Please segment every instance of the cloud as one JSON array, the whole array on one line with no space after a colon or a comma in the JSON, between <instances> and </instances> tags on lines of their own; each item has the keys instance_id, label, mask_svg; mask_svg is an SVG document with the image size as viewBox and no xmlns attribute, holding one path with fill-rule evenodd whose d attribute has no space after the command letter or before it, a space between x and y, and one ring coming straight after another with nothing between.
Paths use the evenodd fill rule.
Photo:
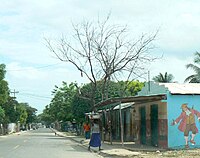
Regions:
<instances>
[{"instance_id":1,"label":"cloud","mask_svg":"<svg viewBox=\"0 0 200 158\"><path fill-rule=\"evenodd\" d=\"M64 81L68 83L75 82L75 81L80 84L83 83L88 83L88 80L80 75L79 71L72 66L68 64L64 63L60 63L53 65L48 65L43 67L39 67L25 66L20 63L15 62L11 62L13 63L6 64L6 71L7 69L6 80L8 81L10 90L14 90L19 91L19 94L17 94L17 100L20 102L29 102L30 106L33 106L41 111L43 110L46 105L50 103L51 99L51 92L55 87L56 84L58 87L62 86L62 81Z\"/></svg>"},{"instance_id":2,"label":"cloud","mask_svg":"<svg viewBox=\"0 0 200 158\"><path fill-rule=\"evenodd\" d=\"M29 0L13 0L11 1L2 1L0 7L0 62L4 62L9 70L21 70L19 71L8 71L7 75L7 79L11 88L17 89L21 92L26 91L46 96L50 94L55 85L58 85L65 81L69 82L76 81L83 84L88 80L80 77L80 73L72 66L65 63L40 69L39 67L60 63L50 51L46 47L43 38L47 37L59 39L62 33L70 38L73 34L72 23L81 23L84 19L92 21L96 21L98 17L103 20L111 11L110 24L128 25L130 38L136 39L143 33L151 33L159 29L158 36L154 42L157 48L152 53L159 55L164 54L163 59L153 63L149 69L152 77L161 73L167 72L173 74L178 82L183 82L185 78L194 72L185 68L185 65L192 60L194 52L200 50L199 40L200 42L200 2L193 0L181 0L177 1L171 0L139 0L108 0L95 1L93 0L84 1L78 0ZM49 101L40 102L36 99L32 99L25 97L19 96L19 100L30 100L30 103L34 104L38 107L44 107Z\"/></svg>"},{"instance_id":3,"label":"cloud","mask_svg":"<svg viewBox=\"0 0 200 158\"><path fill-rule=\"evenodd\" d=\"M165 56L161 59L156 61L157 62L152 63L150 67L149 68L151 79L155 76L156 76L160 73L164 74L166 72L171 74L175 77L174 80L174 81L178 81L180 83L184 83L184 80L193 73L193 71L188 69L186 69L186 64L193 63L193 58L192 56L184 59L182 59L169 55L171 56Z\"/></svg>"},{"instance_id":4,"label":"cloud","mask_svg":"<svg viewBox=\"0 0 200 158\"><path fill-rule=\"evenodd\" d=\"M6 65L8 74L12 77L17 79L30 80L34 80L44 78L44 74L37 69L32 67L21 66L20 63L13 62L13 63L8 64Z\"/></svg>"}]
</instances>

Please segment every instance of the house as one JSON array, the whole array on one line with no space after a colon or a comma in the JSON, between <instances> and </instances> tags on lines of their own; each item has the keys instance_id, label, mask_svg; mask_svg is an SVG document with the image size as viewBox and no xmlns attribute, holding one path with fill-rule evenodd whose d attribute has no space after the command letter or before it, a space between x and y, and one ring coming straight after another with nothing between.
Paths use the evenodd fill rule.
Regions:
<instances>
[{"instance_id":1,"label":"house","mask_svg":"<svg viewBox=\"0 0 200 158\"><path fill-rule=\"evenodd\" d=\"M101 111L100 110L101 115L103 131L103 140L110 141L120 141L121 139L121 128L120 124L122 123L123 129L123 140L126 141L131 141L133 140L133 136L131 134L132 132L130 131L132 123L131 121L132 119L131 113L133 102L129 102L131 103L123 103L119 104L117 103L111 108L105 109ZM120 116L120 109L121 111L121 117ZM121 123L120 121L120 117L121 119Z\"/></svg>"},{"instance_id":2,"label":"house","mask_svg":"<svg viewBox=\"0 0 200 158\"><path fill-rule=\"evenodd\" d=\"M200 84L192 83L185 84L173 83L160 83L148 82L138 94L138 95L133 97L119 98L115 98L109 99L103 102L96 104L97 109L104 111L102 117L103 122L107 119L112 126L111 132L107 132L110 133L103 137L108 140L112 140L135 141L136 144L141 144L160 147L161 148L184 148L186 140L183 133L178 129L180 122L175 122L176 119L181 115L182 111L181 107L184 103L189 108L197 111L197 113L200 112ZM198 147L200 144L200 134L196 133L195 136L195 140L196 144L189 143L190 147ZM199 116L195 118L197 128L200 128L200 124L197 120ZM191 138L190 136L192 133L190 132L188 139L189 142ZM123 136L120 137L121 133ZM130 106L125 106L127 104Z\"/></svg>"},{"instance_id":3,"label":"house","mask_svg":"<svg viewBox=\"0 0 200 158\"><path fill-rule=\"evenodd\" d=\"M135 110L139 107L139 104L142 104L154 101L163 100L165 97L165 95L157 95L155 96L136 96L132 97L114 98L109 99L105 101L99 103L95 105L96 109L101 113L102 131L102 139L108 141L112 142L113 141L134 141L139 142L139 137L140 123L138 119L137 120L138 114L139 113Z\"/></svg>"}]
</instances>

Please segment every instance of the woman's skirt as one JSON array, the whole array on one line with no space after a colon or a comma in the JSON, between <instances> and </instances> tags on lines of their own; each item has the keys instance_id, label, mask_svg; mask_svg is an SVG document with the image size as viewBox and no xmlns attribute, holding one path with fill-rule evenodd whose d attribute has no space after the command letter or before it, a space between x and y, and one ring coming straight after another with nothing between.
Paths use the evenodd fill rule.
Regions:
<instances>
[{"instance_id":1,"label":"woman's skirt","mask_svg":"<svg viewBox=\"0 0 200 158\"><path fill-rule=\"evenodd\" d=\"M100 147L101 145L100 133L92 133L92 134L89 145L92 147Z\"/></svg>"}]
</instances>

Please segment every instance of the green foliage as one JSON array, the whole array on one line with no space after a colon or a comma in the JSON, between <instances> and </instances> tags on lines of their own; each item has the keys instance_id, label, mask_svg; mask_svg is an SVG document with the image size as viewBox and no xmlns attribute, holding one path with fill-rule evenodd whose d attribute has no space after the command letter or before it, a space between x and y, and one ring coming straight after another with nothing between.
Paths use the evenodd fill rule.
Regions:
<instances>
[{"instance_id":1,"label":"green foliage","mask_svg":"<svg viewBox=\"0 0 200 158\"><path fill-rule=\"evenodd\" d=\"M3 123L5 117L5 113L4 109L0 106L0 123Z\"/></svg>"},{"instance_id":2,"label":"green foliage","mask_svg":"<svg viewBox=\"0 0 200 158\"><path fill-rule=\"evenodd\" d=\"M0 121L4 123L4 124L9 123L13 123L19 121L24 124L27 123L31 123L35 120L36 116L36 109L31 107L26 103L18 103L13 97L9 96L9 89L7 81L4 80L6 72L5 68L7 67L3 64L0 64Z\"/></svg>"},{"instance_id":3,"label":"green foliage","mask_svg":"<svg viewBox=\"0 0 200 158\"><path fill-rule=\"evenodd\" d=\"M109 84L108 89L108 98L122 97L133 96L137 94L137 92L141 90L144 85L144 83L137 81L120 81L116 82L112 81L109 81L108 84ZM100 100L101 93L100 89L101 91L101 81L98 85L98 91L96 95L98 95L99 96L96 101L99 102L103 100Z\"/></svg>"},{"instance_id":4,"label":"green foliage","mask_svg":"<svg viewBox=\"0 0 200 158\"><path fill-rule=\"evenodd\" d=\"M28 105L30 104L26 103L20 103L21 106L25 107L27 115L26 122L27 124L32 123L36 121L36 115L37 109L34 108Z\"/></svg>"},{"instance_id":5,"label":"green foliage","mask_svg":"<svg viewBox=\"0 0 200 158\"><path fill-rule=\"evenodd\" d=\"M141 91L142 87L143 89L144 83L143 82L135 81L129 81L128 84L127 89L129 93L130 91L130 95L133 96L137 95L138 92Z\"/></svg>"},{"instance_id":6,"label":"green foliage","mask_svg":"<svg viewBox=\"0 0 200 158\"><path fill-rule=\"evenodd\" d=\"M5 64L0 64L0 80L3 80L5 77L6 72L5 68L6 68Z\"/></svg>"},{"instance_id":7,"label":"green foliage","mask_svg":"<svg viewBox=\"0 0 200 158\"><path fill-rule=\"evenodd\" d=\"M85 114L86 112L90 112L92 110L93 104L89 100L81 98L79 95L80 94L76 94L73 99L72 102L72 109L73 119L74 117L77 121L78 122L83 122L85 119Z\"/></svg>"},{"instance_id":8,"label":"green foliage","mask_svg":"<svg viewBox=\"0 0 200 158\"><path fill-rule=\"evenodd\" d=\"M18 122L19 120L21 124L25 124L27 120L28 116L28 114L26 110L26 105L25 107L24 103L20 103L20 105L19 103L16 109L17 114L18 118Z\"/></svg>"},{"instance_id":9,"label":"green foliage","mask_svg":"<svg viewBox=\"0 0 200 158\"><path fill-rule=\"evenodd\" d=\"M91 93L91 83L87 84L86 83L74 97L72 104L72 109L74 118L78 121L83 122L85 118L85 113L90 112L93 110L93 105L90 99L88 99L86 98L90 96L89 94ZM127 96L133 96L137 94L137 92L141 90L144 85L144 83L137 81L126 81L128 82L121 81L117 82L111 81L109 81L109 84L108 89L109 87L108 94L108 98L122 97ZM97 103L101 101L102 101L102 81L98 81L97 84L97 90L95 96L95 102Z\"/></svg>"},{"instance_id":10,"label":"green foliage","mask_svg":"<svg viewBox=\"0 0 200 158\"><path fill-rule=\"evenodd\" d=\"M7 122L6 121L6 115L7 117L6 113L7 114L4 108L4 106L6 103L7 101L8 103L9 94L9 90L7 81L4 80L6 72L5 68L7 67L3 64L0 64L0 121L3 123Z\"/></svg>"},{"instance_id":11,"label":"green foliage","mask_svg":"<svg viewBox=\"0 0 200 158\"><path fill-rule=\"evenodd\" d=\"M94 96L94 94L90 94L94 91L92 91L93 86L92 83L86 84L79 88L76 83L72 83L68 85L66 84L68 83L64 82L63 83L62 87L58 87L56 86L52 93L54 96L49 105L47 105L40 116L41 120L49 124L52 122L59 121L70 121L75 118L77 122L83 122L85 119L85 113L90 112L93 110L93 99L90 98ZM120 97L125 96L132 96L136 95L138 91L140 91L144 84L138 81L126 81L128 82L121 81L119 82L109 81L108 90L108 98ZM95 103L102 101L102 85L103 85L102 81L98 81L97 84L97 90L95 94L95 98Z\"/></svg>"},{"instance_id":12,"label":"green foliage","mask_svg":"<svg viewBox=\"0 0 200 158\"><path fill-rule=\"evenodd\" d=\"M3 105L8 99L9 94L9 90L7 81L4 80L6 72L5 67L5 65L4 64L0 64L0 105Z\"/></svg>"},{"instance_id":13,"label":"green foliage","mask_svg":"<svg viewBox=\"0 0 200 158\"><path fill-rule=\"evenodd\" d=\"M49 108L47 105L43 111L43 113L38 116L41 120L42 121L46 123L48 125L50 125L54 120L51 115L49 109Z\"/></svg>"},{"instance_id":14,"label":"green foliage","mask_svg":"<svg viewBox=\"0 0 200 158\"><path fill-rule=\"evenodd\" d=\"M2 106L5 112L5 116L4 123L15 123L19 121L23 124L30 123L34 122L34 121L36 118L36 109L31 107L26 103L18 103L13 97L9 97L8 101L4 104Z\"/></svg>"},{"instance_id":15,"label":"green foliage","mask_svg":"<svg viewBox=\"0 0 200 158\"><path fill-rule=\"evenodd\" d=\"M46 106L46 108L43 112L43 113L42 117L41 117L43 121L47 121L49 119L53 121L64 121L71 120L73 116L72 117L72 112L71 103L74 96L77 90L75 84L76 83L72 83L68 85L67 84L66 82L63 82L62 87L58 88L60 87L55 86L56 90L55 88L53 92L52 92L54 96L49 105L50 106Z\"/></svg>"},{"instance_id":16,"label":"green foliage","mask_svg":"<svg viewBox=\"0 0 200 158\"><path fill-rule=\"evenodd\" d=\"M9 95L9 91L8 84L6 81L2 80L0 82L0 104L4 104L8 99Z\"/></svg>"},{"instance_id":17,"label":"green foliage","mask_svg":"<svg viewBox=\"0 0 200 158\"><path fill-rule=\"evenodd\" d=\"M3 110L4 108L5 114L5 118L4 123L8 123L13 122L11 123L17 122L18 117L17 115L16 108L18 104L18 102L11 97L9 97L8 101L4 104L2 106Z\"/></svg>"},{"instance_id":18,"label":"green foliage","mask_svg":"<svg viewBox=\"0 0 200 158\"><path fill-rule=\"evenodd\" d=\"M95 100L96 104L97 103L108 98L120 97L121 95L121 93L123 88L122 84L123 85L125 84L121 82L107 81L107 85L105 94L103 95L106 95L105 98L102 98L102 93L103 81L98 81L97 84L97 90Z\"/></svg>"},{"instance_id":19,"label":"green foliage","mask_svg":"<svg viewBox=\"0 0 200 158\"><path fill-rule=\"evenodd\" d=\"M192 65L191 63L186 65L187 70L188 68L192 69L195 73L192 75L188 76L185 80L185 82L194 83L200 83L200 66L199 68L200 62L200 53L197 52L193 55L195 55L194 58L194 62Z\"/></svg>"},{"instance_id":20,"label":"green foliage","mask_svg":"<svg viewBox=\"0 0 200 158\"><path fill-rule=\"evenodd\" d=\"M161 83L169 83L173 82L174 76L172 74L168 74L166 71L164 75L161 73L158 75L154 77L153 76L153 81Z\"/></svg>"}]
</instances>

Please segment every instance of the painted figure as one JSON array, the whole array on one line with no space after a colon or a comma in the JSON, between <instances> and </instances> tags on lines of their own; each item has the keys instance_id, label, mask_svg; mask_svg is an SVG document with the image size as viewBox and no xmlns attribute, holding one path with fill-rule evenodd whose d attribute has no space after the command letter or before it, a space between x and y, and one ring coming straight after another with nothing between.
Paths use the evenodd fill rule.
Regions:
<instances>
[{"instance_id":1,"label":"painted figure","mask_svg":"<svg viewBox=\"0 0 200 158\"><path fill-rule=\"evenodd\" d=\"M179 123L180 121L180 123L178 127L178 129L182 132L184 132L185 146L185 148L189 148L188 141L189 141L188 139L189 133L191 130L192 134L190 142L192 145L195 145L195 139L194 141L195 136L198 131L197 126L196 128L195 118L195 114L197 117L199 121L200 119L200 113L197 111L193 109L189 108L188 108L187 104L182 104L181 108L182 110L182 112L178 118L174 121L173 121L171 125L174 125Z\"/></svg>"}]
</instances>

